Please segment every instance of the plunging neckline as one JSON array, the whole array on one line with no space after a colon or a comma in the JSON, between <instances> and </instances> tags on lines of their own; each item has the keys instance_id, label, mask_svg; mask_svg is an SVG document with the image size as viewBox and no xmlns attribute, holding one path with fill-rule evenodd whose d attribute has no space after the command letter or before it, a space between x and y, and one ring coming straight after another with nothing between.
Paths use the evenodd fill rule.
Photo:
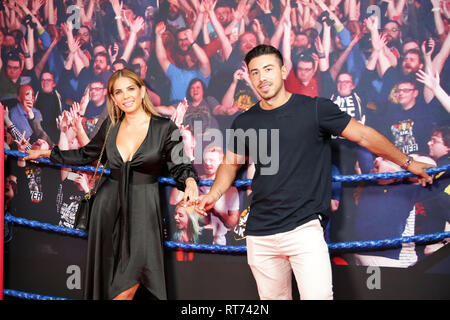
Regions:
<instances>
[{"instance_id":1,"label":"plunging neckline","mask_svg":"<svg viewBox=\"0 0 450 320\"><path fill-rule=\"evenodd\" d=\"M123 119L124 118L120 119L120 124L119 122L118 127L115 138L115 148L117 151L119 155L122 162L123 163L125 164L133 161L136 155L140 150L142 146L146 141L148 137L150 130L152 118L150 117L146 134L144 138L139 146L133 154L130 160L125 161L118 147L117 143L117 139L118 133L120 129L121 124L122 124Z\"/></svg>"}]
</instances>

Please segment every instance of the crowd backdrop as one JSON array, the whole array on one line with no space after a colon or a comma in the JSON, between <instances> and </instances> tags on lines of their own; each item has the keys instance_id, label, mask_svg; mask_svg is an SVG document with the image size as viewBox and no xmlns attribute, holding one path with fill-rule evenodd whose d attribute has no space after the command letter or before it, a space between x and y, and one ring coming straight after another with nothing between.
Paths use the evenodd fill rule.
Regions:
<instances>
[{"instance_id":1,"label":"crowd backdrop","mask_svg":"<svg viewBox=\"0 0 450 320\"><path fill-rule=\"evenodd\" d=\"M297 0L160 0L7 0L0 3L0 100L5 112L5 148L25 152L30 149L48 149L57 144L62 149L76 149L88 143L107 116L106 105L107 82L112 72L124 68L133 69L144 79L153 104L161 115L170 118L179 126L187 152L202 180L213 180L226 150L226 132L235 117L252 107L260 99L251 85L243 58L249 50L261 43L273 45L281 51L289 72L285 85L289 92L329 98L351 116L383 133L401 150L419 160L440 166L449 163L450 125L450 64L446 62L450 52L450 0ZM450 180L447 172L436 175L432 186L424 188L411 178L333 184L333 195L328 213L329 222L324 234L328 242L362 241L450 231ZM40 232L5 223L5 286L40 289L49 287L53 295L80 296L81 284L69 277L84 269L85 240ZM5 214L72 228L80 199L95 183L91 173L27 162L8 156L5 162ZM170 241L227 245L245 245L245 229L252 192L251 187L230 188L205 219L179 204L183 193L167 185L163 187L165 238ZM224 288L221 298L255 297L254 283L242 255L218 256L172 250L168 255L171 298L204 297L192 289L202 281L194 273L205 272L213 279L202 287L219 292L211 284ZM417 280L426 272L449 278L450 262L446 240L435 244L421 245L409 243L395 249L331 253L336 276L348 269L362 277L352 266L397 268L392 279L399 279L398 270L422 270L414 273ZM340 137L332 137L333 173L345 175L375 172L395 172L403 169ZM251 180L254 169L251 163L245 165L238 178ZM210 264L222 273L208 273ZM438 291L438 297L449 294L449 290ZM207 193L209 187L201 187L201 193ZM184 277L180 273L192 274L194 278Z\"/></svg>"}]
</instances>

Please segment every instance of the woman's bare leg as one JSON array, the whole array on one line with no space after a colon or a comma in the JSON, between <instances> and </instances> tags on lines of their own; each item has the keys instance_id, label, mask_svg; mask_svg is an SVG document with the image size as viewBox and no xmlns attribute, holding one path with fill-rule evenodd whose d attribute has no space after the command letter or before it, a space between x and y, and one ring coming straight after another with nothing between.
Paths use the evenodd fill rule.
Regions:
<instances>
[{"instance_id":1,"label":"woman's bare leg","mask_svg":"<svg viewBox=\"0 0 450 320\"><path fill-rule=\"evenodd\" d=\"M132 300L139 286L139 283L137 283L137 284L126 290L122 292L112 299L115 300Z\"/></svg>"}]
</instances>

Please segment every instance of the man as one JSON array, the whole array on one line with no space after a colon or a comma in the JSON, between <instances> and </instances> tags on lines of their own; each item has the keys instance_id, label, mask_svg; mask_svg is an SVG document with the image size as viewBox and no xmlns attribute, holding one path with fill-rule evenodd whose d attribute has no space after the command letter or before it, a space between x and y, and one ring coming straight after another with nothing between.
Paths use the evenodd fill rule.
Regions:
<instances>
[{"instance_id":1,"label":"man","mask_svg":"<svg viewBox=\"0 0 450 320\"><path fill-rule=\"evenodd\" d=\"M36 93L35 100L35 106L41 113L43 117L42 122L42 127L44 131L48 134L53 141L58 141L60 133L57 125L56 120L63 110L62 109L63 101L59 92L55 89L56 85L55 81L54 76L51 72L43 72L41 76L40 83L41 89Z\"/></svg>"},{"instance_id":2,"label":"man","mask_svg":"<svg viewBox=\"0 0 450 320\"><path fill-rule=\"evenodd\" d=\"M286 90L290 92L306 95L312 97L316 97L320 95L320 83L317 77L315 77L317 68L314 60L311 55L306 55L302 53L298 57L297 61L294 61L294 65L290 71L289 69L288 76L285 81Z\"/></svg>"},{"instance_id":3,"label":"man","mask_svg":"<svg viewBox=\"0 0 450 320\"><path fill-rule=\"evenodd\" d=\"M363 124L367 124L371 125L370 122L374 116L374 111L366 107L368 99L365 90L366 81L362 80L356 87L353 77L350 73L343 72L338 75L336 80L336 90L331 96L330 100L334 102L344 112ZM333 156L332 154L333 162L338 168L341 174L356 174L355 165L358 160L359 166L363 173L367 173L373 166L373 159L371 153L352 142L342 138L333 136L331 141Z\"/></svg>"},{"instance_id":4,"label":"man","mask_svg":"<svg viewBox=\"0 0 450 320\"><path fill-rule=\"evenodd\" d=\"M192 32L189 28L186 33L188 39L189 45L193 50L199 63L196 69L194 64L188 64L188 67L193 69L180 68L171 63L169 59L163 43L162 36L166 30L166 26L163 22L159 22L155 29L156 37L156 56L164 72L171 82L170 99L169 104L174 105L181 101L185 98L187 89L190 81L195 78L199 78L207 85L209 84L211 73L211 68L209 59L202 48L192 39Z\"/></svg>"},{"instance_id":5,"label":"man","mask_svg":"<svg viewBox=\"0 0 450 320\"><path fill-rule=\"evenodd\" d=\"M214 96L219 101L221 101L229 86L232 83L236 70L242 68L242 62L246 54L258 44L258 39L255 33L251 31L247 31L239 36L239 40L233 45L233 49L230 55L225 61L215 64L213 70L213 74L211 77L211 82L208 87L208 95Z\"/></svg>"},{"instance_id":6,"label":"man","mask_svg":"<svg viewBox=\"0 0 450 320\"><path fill-rule=\"evenodd\" d=\"M340 107L341 110L347 113L351 116L357 120L361 120L363 116L363 105L360 98L359 94L355 91L356 87L351 74L347 73L340 73L337 78L337 87L336 85L337 92L331 96L331 100Z\"/></svg>"},{"instance_id":7,"label":"man","mask_svg":"<svg viewBox=\"0 0 450 320\"><path fill-rule=\"evenodd\" d=\"M216 15L218 20L224 28L228 26L233 20L232 2L224 0L220 0L220 2L219 0L214 8L214 11Z\"/></svg>"},{"instance_id":8,"label":"man","mask_svg":"<svg viewBox=\"0 0 450 320\"><path fill-rule=\"evenodd\" d=\"M419 211L415 207L418 202L431 197L434 193L429 190L435 189L436 183L430 188L423 188L414 184L414 178L407 182L400 179L386 179L369 182L362 187L354 217L354 230L350 231L353 240L360 241L394 238L414 235L415 218ZM398 248L365 251L359 252L354 255L356 265L394 267L409 267L417 261L417 257L414 248L411 244L406 244ZM379 157L374 160L372 172L377 173L400 172L402 168L388 160ZM431 158L413 155L414 159L419 158L430 163L435 163Z\"/></svg>"},{"instance_id":9,"label":"man","mask_svg":"<svg viewBox=\"0 0 450 320\"><path fill-rule=\"evenodd\" d=\"M111 66L112 72L113 72L127 68L127 62L125 60L121 59L115 59Z\"/></svg>"},{"instance_id":10,"label":"man","mask_svg":"<svg viewBox=\"0 0 450 320\"><path fill-rule=\"evenodd\" d=\"M413 77L405 77L396 84L394 91L394 96L399 104L386 103L385 111L380 113L374 123L374 127L383 134L403 152L407 154L413 153L428 154L428 149L427 143L431 135L431 131L432 125L440 120L441 108L438 104L433 102L427 105L420 95L417 87L417 83Z\"/></svg>"},{"instance_id":11,"label":"man","mask_svg":"<svg viewBox=\"0 0 450 320\"><path fill-rule=\"evenodd\" d=\"M294 40L292 44L293 50L294 55L298 55L302 53L311 53L310 48L311 50L311 44L307 33L305 32L298 32L298 33L294 35Z\"/></svg>"},{"instance_id":12,"label":"man","mask_svg":"<svg viewBox=\"0 0 450 320\"><path fill-rule=\"evenodd\" d=\"M153 87L154 83L159 88L161 87L157 83L162 81L156 77L148 71L149 67L144 57L140 56L136 56L131 60L131 65L137 69L137 72L146 85L149 96L151 101L153 105L157 106L161 105L161 99L159 95L155 91Z\"/></svg>"},{"instance_id":13,"label":"man","mask_svg":"<svg viewBox=\"0 0 450 320\"><path fill-rule=\"evenodd\" d=\"M406 52L403 58L397 67L390 67L386 69L382 76L382 85L381 90L378 101L382 103L387 100L392 92L394 85L402 79L417 74L415 73L424 68L424 62L422 58L421 54L419 50L412 49ZM421 93L424 88L420 88Z\"/></svg>"},{"instance_id":14,"label":"man","mask_svg":"<svg viewBox=\"0 0 450 320\"><path fill-rule=\"evenodd\" d=\"M402 44L401 37L401 31L400 26L398 22L393 20L391 20L386 23L384 27L383 34L385 35L387 43L387 46L398 59L400 56L400 52Z\"/></svg>"},{"instance_id":15,"label":"man","mask_svg":"<svg viewBox=\"0 0 450 320\"><path fill-rule=\"evenodd\" d=\"M34 93L32 87L28 84L20 86L17 99L19 103L9 111L9 116L12 122L19 131L20 132L25 135L25 139L32 137L31 143L38 139L43 139L47 141L49 145L54 145L51 139L41 127L42 115L40 111L34 107L35 100L34 99Z\"/></svg>"},{"instance_id":16,"label":"man","mask_svg":"<svg viewBox=\"0 0 450 320\"><path fill-rule=\"evenodd\" d=\"M20 79L24 66L18 54L12 52L8 53L4 66L0 58L0 100L5 101L11 99L16 99L20 85Z\"/></svg>"},{"instance_id":17,"label":"man","mask_svg":"<svg viewBox=\"0 0 450 320\"><path fill-rule=\"evenodd\" d=\"M95 55L91 68L83 68L78 77L79 83L78 90L79 88L79 96L83 95L83 91L90 83L92 78L99 78L103 83L107 83L112 73L110 69L108 54L104 52L100 52Z\"/></svg>"},{"instance_id":18,"label":"man","mask_svg":"<svg viewBox=\"0 0 450 320\"><path fill-rule=\"evenodd\" d=\"M450 230L450 212L448 209L450 205L450 175L447 170L436 175L435 182L433 188L434 196L422 203L424 210L417 215L415 228L417 234L428 234L436 232L441 232ZM429 154L436 162L438 166L443 166L450 163L450 126L447 124L434 129L431 137L428 142ZM450 239L448 237L442 241L431 245L417 247L417 255L421 258L434 252L446 244Z\"/></svg>"},{"instance_id":19,"label":"man","mask_svg":"<svg viewBox=\"0 0 450 320\"><path fill-rule=\"evenodd\" d=\"M196 210L204 215L230 187L246 158L251 157L255 164L255 173L252 185L253 197L246 229L248 261L256 280L261 299L292 299L291 286L291 275L294 270L301 299L333 299L331 269L327 245L324 239L321 225L326 223L326 212L330 204L331 194L331 153L329 143L331 135L340 135L367 148L372 152L390 160L419 175L423 185L433 180L424 172L430 165L414 161L397 149L383 136L353 119L329 100L293 94L286 92L283 81L288 75L281 53L272 46L260 45L250 51L245 58L252 84L261 97L261 101L234 120L228 148L223 162L217 172L215 181L209 193L200 197ZM262 147L278 164L278 171L271 170L273 163L255 153L256 140L263 141ZM271 139L266 138L270 131Z\"/></svg>"},{"instance_id":20,"label":"man","mask_svg":"<svg viewBox=\"0 0 450 320\"><path fill-rule=\"evenodd\" d=\"M176 66L185 69L191 69L198 66L198 60L195 53L191 47L192 36L191 36L192 30L187 28L183 28L178 30L176 34L177 42L177 46L175 52L171 52L171 55L174 60Z\"/></svg>"},{"instance_id":21,"label":"man","mask_svg":"<svg viewBox=\"0 0 450 320\"><path fill-rule=\"evenodd\" d=\"M98 122L103 122L107 118L106 101L107 90L104 84L101 80L94 78L89 85L89 102L84 113L84 125L86 133L91 140L93 137L93 132Z\"/></svg>"},{"instance_id":22,"label":"man","mask_svg":"<svg viewBox=\"0 0 450 320\"><path fill-rule=\"evenodd\" d=\"M427 144L429 148L429 155L437 162L438 166L446 164L450 162L449 155L450 157L450 126L446 125L448 126L443 126L434 130L432 135L430 139Z\"/></svg>"},{"instance_id":23,"label":"man","mask_svg":"<svg viewBox=\"0 0 450 320\"><path fill-rule=\"evenodd\" d=\"M93 48L91 36L91 32L88 26L81 26L78 30L77 35L76 33L76 38L79 42L80 46L83 51L88 57L90 59L91 55L93 52Z\"/></svg>"},{"instance_id":24,"label":"man","mask_svg":"<svg viewBox=\"0 0 450 320\"><path fill-rule=\"evenodd\" d=\"M169 6L167 15L166 22L168 28L171 32L176 33L176 31L187 26L187 24L182 11L179 7L179 5L171 2L169 2Z\"/></svg>"}]
</instances>

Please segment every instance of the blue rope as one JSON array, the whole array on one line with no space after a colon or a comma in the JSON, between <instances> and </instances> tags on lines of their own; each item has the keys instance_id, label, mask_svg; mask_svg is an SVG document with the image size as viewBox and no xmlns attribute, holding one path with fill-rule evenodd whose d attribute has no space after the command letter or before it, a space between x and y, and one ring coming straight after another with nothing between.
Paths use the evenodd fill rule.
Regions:
<instances>
[{"instance_id":1,"label":"blue rope","mask_svg":"<svg viewBox=\"0 0 450 320\"><path fill-rule=\"evenodd\" d=\"M377 240L331 243L327 245L330 251L357 249L371 249L392 248L397 247L404 243L412 243L410 242L421 243L438 242L446 238L450 237L450 232L441 232L437 233L429 234L411 236ZM246 246L244 245L237 246L219 245L205 244L185 243L170 241L165 241L165 245L170 248L179 248L189 250L219 252L246 252Z\"/></svg>"},{"instance_id":2,"label":"blue rope","mask_svg":"<svg viewBox=\"0 0 450 320\"><path fill-rule=\"evenodd\" d=\"M165 241L165 246L169 248L178 248L186 250L204 251L215 252L222 252L241 253L246 252L246 245L225 245L207 244L187 243L171 241Z\"/></svg>"},{"instance_id":3,"label":"blue rope","mask_svg":"<svg viewBox=\"0 0 450 320\"><path fill-rule=\"evenodd\" d=\"M329 244L328 246L331 251L355 249L376 249L393 248L401 246L401 244L406 243L425 243L438 242L446 238L450 237L450 231L446 232L441 232L430 234L425 234L410 236L400 237L380 240L360 241L333 243Z\"/></svg>"},{"instance_id":4,"label":"blue rope","mask_svg":"<svg viewBox=\"0 0 450 320\"><path fill-rule=\"evenodd\" d=\"M337 182L348 182L367 181L374 180L399 179L411 177L416 175L406 171L399 171L401 172L387 173L373 173L357 175L332 175L332 181ZM53 163L47 158L41 158L35 160L41 163L78 170L85 171L95 172L95 167L91 166L72 166L54 163ZM436 174L450 169L450 164L439 167L433 167L426 170L429 175ZM243 180L235 180L233 185L237 187L251 186L252 179L247 179ZM5 154L16 157L23 157L29 154L5 149ZM158 182L172 185L176 185L174 178L160 177ZM200 186L211 186L215 180L201 180L199 183ZM105 175L110 173L109 169L104 169Z\"/></svg>"},{"instance_id":5,"label":"blue rope","mask_svg":"<svg viewBox=\"0 0 450 320\"><path fill-rule=\"evenodd\" d=\"M450 232L440 232L431 234L402 237L388 239L364 241L360 241L333 243L328 244L330 251L356 249L370 249L389 248L398 246L404 243L416 242L417 243L432 242L437 242L449 237L450 237ZM12 216L5 216L4 219L8 222L12 222L21 225L44 230L83 238L87 238L88 232L81 230L54 225ZM246 252L246 245L241 245L237 246L208 244L184 243L171 241L164 241L167 248L179 248L189 250L220 252L229 252L233 253L242 252Z\"/></svg>"},{"instance_id":6,"label":"blue rope","mask_svg":"<svg viewBox=\"0 0 450 320\"><path fill-rule=\"evenodd\" d=\"M82 230L71 228L54 225L33 220L30 220L23 218L8 215L3 218L7 222L11 222L15 223L19 225L27 226L32 228L41 229L54 232L83 238L87 238L88 232Z\"/></svg>"},{"instance_id":7,"label":"blue rope","mask_svg":"<svg viewBox=\"0 0 450 320\"><path fill-rule=\"evenodd\" d=\"M21 299L32 300L72 300L66 298L49 296L31 293L24 292L10 289L4 289L2 294L9 296L19 298Z\"/></svg>"},{"instance_id":8,"label":"blue rope","mask_svg":"<svg viewBox=\"0 0 450 320\"><path fill-rule=\"evenodd\" d=\"M69 168L76 170L79 170L87 172L95 172L96 167L92 166L75 166L56 163L51 162L48 158L40 158L38 159L32 161L34 161L52 166L56 166L60 167ZM25 153L14 150L11 150L5 149L5 154L11 156L20 158L24 157L28 155L28 153ZM110 174L109 169L105 169L104 172L106 174ZM102 172L101 167L100 167L98 172Z\"/></svg>"}]
</instances>

